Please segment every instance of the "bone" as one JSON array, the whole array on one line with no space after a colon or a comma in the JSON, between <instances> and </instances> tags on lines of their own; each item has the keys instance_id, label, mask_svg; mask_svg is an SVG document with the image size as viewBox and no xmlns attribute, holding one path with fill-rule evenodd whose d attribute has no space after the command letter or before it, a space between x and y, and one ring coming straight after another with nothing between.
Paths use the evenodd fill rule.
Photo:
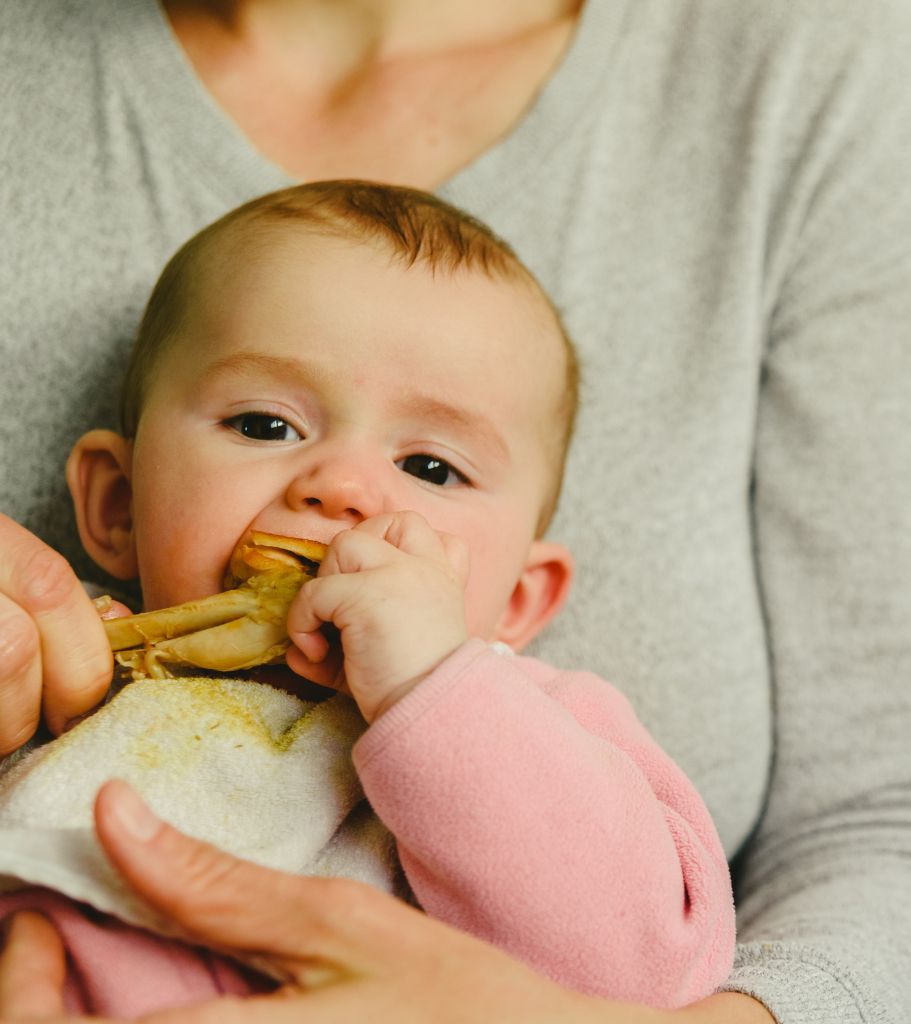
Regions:
<instances>
[{"instance_id":1,"label":"bone","mask_svg":"<svg viewBox=\"0 0 911 1024\"><path fill-rule=\"evenodd\" d=\"M327 548L318 542L255 532L232 553L224 592L174 606L103 622L106 634L119 664L130 671L134 679L172 676L172 666L189 666L231 673L278 660L291 645L285 628L288 610L300 587L313 576Z\"/></svg>"}]
</instances>

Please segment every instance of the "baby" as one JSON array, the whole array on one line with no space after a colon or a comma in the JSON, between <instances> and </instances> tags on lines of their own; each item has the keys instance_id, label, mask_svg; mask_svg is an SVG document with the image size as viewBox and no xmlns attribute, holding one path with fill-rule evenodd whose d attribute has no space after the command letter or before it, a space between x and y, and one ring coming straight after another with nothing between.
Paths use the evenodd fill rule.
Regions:
<instances>
[{"instance_id":1,"label":"baby","mask_svg":"<svg viewBox=\"0 0 911 1024\"><path fill-rule=\"evenodd\" d=\"M616 688L588 673L565 671L516 655L560 609L571 579L571 556L543 537L557 502L576 401L576 363L551 301L512 251L480 223L423 192L358 182L327 182L296 187L248 202L190 240L167 265L150 299L126 380L122 434L93 430L76 444L67 473L83 544L100 567L121 580L139 578L146 610L218 593L232 550L254 530L315 540L329 545L317 578L303 586L289 614L289 668L314 683L345 691L357 705L352 767L377 819L392 834L408 897L429 913L494 943L571 988L659 1006L680 1006L709 994L727 976L733 952L733 909L726 860L707 811L688 780L650 738ZM85 914L86 925L114 931L135 976L153 977L160 1006L207 994L169 992L166 962L175 943L143 933L131 946L127 926ZM212 991L242 991L246 981L208 953L183 951L207 963ZM49 748L68 742L134 692L150 694L154 682L138 682ZM5 906L59 907L60 897L40 889L7 895ZM124 1015L137 1010L125 994L124 1004L99 1008ZM27 783L27 756L13 767ZM355 708L345 696L325 704Z\"/></svg>"}]
</instances>

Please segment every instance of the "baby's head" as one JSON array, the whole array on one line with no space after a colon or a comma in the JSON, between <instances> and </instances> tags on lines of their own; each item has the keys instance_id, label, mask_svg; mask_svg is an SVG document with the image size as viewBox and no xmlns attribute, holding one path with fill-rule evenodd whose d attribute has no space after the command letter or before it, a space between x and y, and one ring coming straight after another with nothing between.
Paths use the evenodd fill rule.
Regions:
<instances>
[{"instance_id":1,"label":"baby's head","mask_svg":"<svg viewBox=\"0 0 911 1024\"><path fill-rule=\"evenodd\" d=\"M100 565L121 579L140 575L147 609L217 592L230 551L251 528L326 541L370 515L404 509L417 510L436 529L463 537L472 553L466 608L471 633L522 645L550 618L567 590L571 564L564 550L541 539L556 506L576 404L576 364L572 349L550 300L510 248L477 221L431 196L413 190L358 182L325 182L275 192L235 210L191 239L167 265L149 301L127 376L123 400L124 437L96 430L79 441L67 469L83 542Z\"/></svg>"}]
</instances>

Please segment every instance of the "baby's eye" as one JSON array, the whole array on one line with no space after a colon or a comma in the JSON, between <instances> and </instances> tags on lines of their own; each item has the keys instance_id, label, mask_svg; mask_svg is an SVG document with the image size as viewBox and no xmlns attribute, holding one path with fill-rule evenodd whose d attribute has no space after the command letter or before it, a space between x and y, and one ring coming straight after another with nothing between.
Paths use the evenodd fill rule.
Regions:
<instances>
[{"instance_id":1,"label":"baby's eye","mask_svg":"<svg viewBox=\"0 0 911 1024\"><path fill-rule=\"evenodd\" d=\"M450 486L467 483L467 478L447 462L431 455L418 454L409 456L398 461L396 465L405 472L429 483L439 486Z\"/></svg>"},{"instance_id":2,"label":"baby's eye","mask_svg":"<svg viewBox=\"0 0 911 1024\"><path fill-rule=\"evenodd\" d=\"M256 413L252 412L237 415L223 421L224 425L244 436L259 441L289 441L298 440L302 438L297 430L283 419L268 413Z\"/></svg>"}]
</instances>

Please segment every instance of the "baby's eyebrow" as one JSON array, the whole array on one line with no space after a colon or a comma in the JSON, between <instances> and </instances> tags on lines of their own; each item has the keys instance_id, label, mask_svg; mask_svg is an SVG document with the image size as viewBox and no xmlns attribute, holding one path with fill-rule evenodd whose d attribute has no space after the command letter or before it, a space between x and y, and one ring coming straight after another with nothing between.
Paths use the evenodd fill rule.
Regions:
<instances>
[{"instance_id":1,"label":"baby's eyebrow","mask_svg":"<svg viewBox=\"0 0 911 1024\"><path fill-rule=\"evenodd\" d=\"M290 377L305 382L312 381L313 374L308 367L296 359L271 355L266 353L243 351L226 356L212 363L205 371L207 378L254 371L263 374L284 379Z\"/></svg>"},{"instance_id":2,"label":"baby's eyebrow","mask_svg":"<svg viewBox=\"0 0 911 1024\"><path fill-rule=\"evenodd\" d=\"M422 394L408 395L404 403L407 412L419 419L432 421L449 426L455 426L460 432L471 435L490 448L495 456L504 462L509 460L509 449L503 437L492 421L482 413L457 406L434 395Z\"/></svg>"}]
</instances>

